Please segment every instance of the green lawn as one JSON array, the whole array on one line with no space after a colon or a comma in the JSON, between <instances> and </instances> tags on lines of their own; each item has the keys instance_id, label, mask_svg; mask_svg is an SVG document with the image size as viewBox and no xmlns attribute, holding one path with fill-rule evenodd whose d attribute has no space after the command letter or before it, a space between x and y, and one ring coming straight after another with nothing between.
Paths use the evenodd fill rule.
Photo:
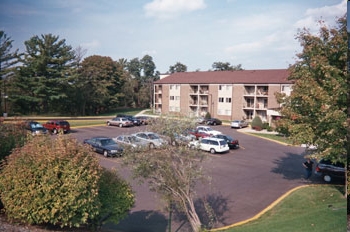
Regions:
<instances>
[{"instance_id":1,"label":"green lawn","mask_svg":"<svg viewBox=\"0 0 350 232\"><path fill-rule=\"evenodd\" d=\"M264 138L265 138L273 140L280 142L281 142L292 145L292 141L287 137L281 136L282 135L273 134L257 133L247 133L250 134Z\"/></svg>"},{"instance_id":2,"label":"green lawn","mask_svg":"<svg viewBox=\"0 0 350 232\"><path fill-rule=\"evenodd\" d=\"M311 185L297 190L283 200L273 208L256 220L248 223L225 230L219 230L222 232L266 232L281 232L313 232L330 232L344 232L347 228L347 219L346 215L347 203L344 193L344 186L326 185Z\"/></svg>"}]
</instances>

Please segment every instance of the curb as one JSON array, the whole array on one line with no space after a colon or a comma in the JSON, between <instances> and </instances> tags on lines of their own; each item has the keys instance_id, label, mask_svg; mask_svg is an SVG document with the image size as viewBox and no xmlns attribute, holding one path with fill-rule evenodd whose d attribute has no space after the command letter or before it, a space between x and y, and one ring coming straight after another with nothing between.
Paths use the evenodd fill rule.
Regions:
<instances>
[{"instance_id":1,"label":"curb","mask_svg":"<svg viewBox=\"0 0 350 232\"><path fill-rule=\"evenodd\" d=\"M310 185L304 185L296 187L290 190L284 194L276 200L263 210L259 213L254 216L253 217L243 221L235 223L234 224L219 228L208 230L212 232L217 231L221 231L225 230L238 226L251 222L258 219L259 218L268 211L270 210L278 204L292 193L302 188L313 186L312 184Z\"/></svg>"}]
</instances>

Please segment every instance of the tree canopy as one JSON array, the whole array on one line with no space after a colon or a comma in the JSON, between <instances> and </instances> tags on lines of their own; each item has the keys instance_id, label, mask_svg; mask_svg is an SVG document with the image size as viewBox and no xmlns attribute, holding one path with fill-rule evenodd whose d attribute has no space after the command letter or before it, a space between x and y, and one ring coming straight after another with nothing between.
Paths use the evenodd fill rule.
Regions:
<instances>
[{"instance_id":1,"label":"tree canopy","mask_svg":"<svg viewBox=\"0 0 350 232\"><path fill-rule=\"evenodd\" d=\"M228 62L214 62L212 66L213 70L216 71L228 71L239 70L243 70L242 66L240 65L242 64L235 65L237 66L233 66Z\"/></svg>"},{"instance_id":2,"label":"tree canopy","mask_svg":"<svg viewBox=\"0 0 350 232\"><path fill-rule=\"evenodd\" d=\"M170 73L173 74L171 73L182 72L186 72L187 70L187 66L179 62L178 62L174 65L169 67L169 73Z\"/></svg>"},{"instance_id":3,"label":"tree canopy","mask_svg":"<svg viewBox=\"0 0 350 232\"><path fill-rule=\"evenodd\" d=\"M317 145L317 151L314 155L318 158L327 157L335 161L339 161L346 162L347 126L347 94L350 88L348 79L347 68L347 53L348 49L347 44L346 17L344 16L337 21L337 26L333 28L329 28L321 22L321 26L317 35L312 34L308 29L300 30L297 36L303 49L301 53L297 54L298 61L290 67L290 75L289 79L294 81L293 90L290 96L282 94L277 95L279 102L283 104L281 111L283 118L279 123L279 127L285 129L296 144Z\"/></svg>"}]
</instances>

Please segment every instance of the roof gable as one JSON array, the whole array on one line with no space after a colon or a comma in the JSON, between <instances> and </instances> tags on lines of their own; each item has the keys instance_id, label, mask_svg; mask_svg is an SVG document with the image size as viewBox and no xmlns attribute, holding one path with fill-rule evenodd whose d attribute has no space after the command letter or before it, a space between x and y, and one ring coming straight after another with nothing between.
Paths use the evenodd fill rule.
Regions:
<instances>
[{"instance_id":1,"label":"roof gable","mask_svg":"<svg viewBox=\"0 0 350 232\"><path fill-rule=\"evenodd\" d=\"M166 77L155 82L155 84L288 84L293 82L288 80L289 72L287 69L272 69L270 70L250 70L228 71L216 71L194 72L180 72L172 74Z\"/></svg>"}]
</instances>

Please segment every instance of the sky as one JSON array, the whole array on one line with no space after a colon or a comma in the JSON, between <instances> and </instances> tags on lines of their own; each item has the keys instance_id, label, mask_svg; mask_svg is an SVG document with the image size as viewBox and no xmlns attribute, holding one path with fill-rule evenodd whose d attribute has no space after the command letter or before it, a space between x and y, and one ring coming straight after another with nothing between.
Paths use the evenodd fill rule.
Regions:
<instances>
[{"instance_id":1,"label":"sky","mask_svg":"<svg viewBox=\"0 0 350 232\"><path fill-rule=\"evenodd\" d=\"M318 20L324 20L328 26L335 26L336 20L347 12L347 5L346 0L270 0L252 1L230 0L0 0L0 27L13 41L13 49L18 48L21 52L25 51L24 42L37 35L53 34L63 40L74 49L80 47L86 50L85 58L92 55L108 56L116 61L123 58L129 60L149 55L153 58L157 71L164 74L172 66L179 62L187 66L187 71L206 71L212 69L213 62L228 62L232 65L241 64L243 69L249 70L258 69L283 69L296 62L296 53L302 51L299 42L296 38L299 29L307 28L313 33L317 33L319 28Z\"/></svg>"}]
</instances>

